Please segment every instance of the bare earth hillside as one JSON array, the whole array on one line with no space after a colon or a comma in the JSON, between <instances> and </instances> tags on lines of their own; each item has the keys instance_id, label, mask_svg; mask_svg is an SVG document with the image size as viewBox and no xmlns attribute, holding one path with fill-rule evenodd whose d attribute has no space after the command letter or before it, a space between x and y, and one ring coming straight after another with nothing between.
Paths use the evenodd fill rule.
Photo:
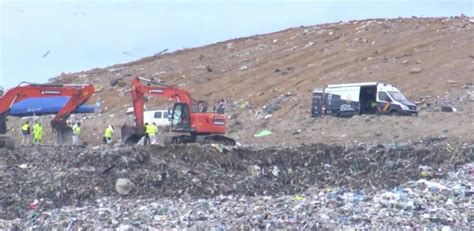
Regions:
<instances>
[{"instance_id":1,"label":"bare earth hillside","mask_svg":"<svg viewBox=\"0 0 474 231\"><path fill-rule=\"evenodd\" d=\"M91 103L100 100L105 109L103 116L94 116L94 120L85 122L89 142L98 142L105 124L110 123L120 126L125 120L125 108L132 106L129 92L131 79L136 75L159 80L165 84L178 86L189 91L195 99L206 100L211 106L218 100L224 98L228 101L228 135L243 143L290 144L322 142L345 143L353 141L372 142L402 142L429 136L440 136L455 137L472 142L474 86L474 19L467 17L376 19L335 23L289 29L269 34L236 39L206 46L153 56L129 63L77 73L64 74L51 80L57 83L94 83L98 91ZM343 119L332 118L314 119L310 118L311 93L314 88L333 83L374 81L394 84L412 101L423 101L419 118L398 118L366 116ZM171 103L152 98L147 108L167 108ZM253 134L262 129L269 129L274 133L266 138L254 139ZM444 113L439 110L442 104L452 105L457 109L457 113ZM276 107L271 116L261 108L269 104Z\"/></svg>"}]
</instances>

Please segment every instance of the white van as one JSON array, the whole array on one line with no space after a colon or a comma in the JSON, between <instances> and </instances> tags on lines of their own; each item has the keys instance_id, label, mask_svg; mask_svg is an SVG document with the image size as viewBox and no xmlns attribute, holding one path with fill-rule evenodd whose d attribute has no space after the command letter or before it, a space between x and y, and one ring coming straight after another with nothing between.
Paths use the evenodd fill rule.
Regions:
<instances>
[{"instance_id":1,"label":"white van","mask_svg":"<svg viewBox=\"0 0 474 231\"><path fill-rule=\"evenodd\" d=\"M148 123L150 124L155 123L157 126L162 127L170 126L171 125L169 117L169 113L170 114L168 110L151 110L147 111L144 111L144 123ZM133 115L133 107L131 107L127 109L127 114L132 115Z\"/></svg>"},{"instance_id":2,"label":"white van","mask_svg":"<svg viewBox=\"0 0 474 231\"><path fill-rule=\"evenodd\" d=\"M416 105L405 98L401 92L395 87L389 84L385 84L376 82L366 82L368 83L336 84L328 85L327 89L316 88L313 92L312 115L314 117L322 116L324 114L333 115L339 117L349 117L358 114L378 114L401 115L417 115L418 111Z\"/></svg>"},{"instance_id":3,"label":"white van","mask_svg":"<svg viewBox=\"0 0 474 231\"><path fill-rule=\"evenodd\" d=\"M150 111L145 111L144 114L144 122L147 123L151 124L154 123L158 126L164 127L172 125L171 124L169 118L169 114L168 110L154 110Z\"/></svg>"}]
</instances>

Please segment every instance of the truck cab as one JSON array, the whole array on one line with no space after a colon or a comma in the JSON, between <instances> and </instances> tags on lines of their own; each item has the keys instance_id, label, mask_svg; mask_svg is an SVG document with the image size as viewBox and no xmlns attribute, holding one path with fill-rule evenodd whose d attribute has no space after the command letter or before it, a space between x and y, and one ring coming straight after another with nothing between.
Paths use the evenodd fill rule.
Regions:
<instances>
[{"instance_id":1,"label":"truck cab","mask_svg":"<svg viewBox=\"0 0 474 231\"><path fill-rule=\"evenodd\" d=\"M377 114L402 115L417 115L418 111L416 105L408 100L399 90L391 85L381 84L377 84Z\"/></svg>"}]
</instances>

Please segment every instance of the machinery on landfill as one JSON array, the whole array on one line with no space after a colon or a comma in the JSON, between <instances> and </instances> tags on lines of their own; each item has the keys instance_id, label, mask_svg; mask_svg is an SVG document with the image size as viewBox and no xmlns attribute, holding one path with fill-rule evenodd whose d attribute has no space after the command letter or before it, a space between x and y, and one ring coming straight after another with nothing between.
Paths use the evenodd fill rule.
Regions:
<instances>
[{"instance_id":1,"label":"machinery on landfill","mask_svg":"<svg viewBox=\"0 0 474 231\"><path fill-rule=\"evenodd\" d=\"M175 144L182 143L215 143L227 145L235 145L235 140L224 136L226 122L225 115L221 114L206 112L208 104L203 101L197 101L193 100L188 92L182 89L159 84L152 80L137 77L132 80L132 90L131 92L135 117L135 125L123 125L121 129L122 142L126 144L137 144L145 134L144 121L144 110L145 96L155 96L164 97L176 101L170 114L171 131L175 133L189 133L185 135L178 135L171 137L166 137L165 143L171 143ZM148 81L146 85L142 84L139 80Z\"/></svg>"},{"instance_id":2,"label":"machinery on landfill","mask_svg":"<svg viewBox=\"0 0 474 231\"><path fill-rule=\"evenodd\" d=\"M326 115L330 115L338 117L349 117L362 114L399 115L418 116L418 110L415 104L411 102L395 87L390 84L386 84L377 82L366 82L362 83L340 84L330 84L326 89L318 88L314 89L313 93L312 112L312 117L320 117Z\"/></svg>"},{"instance_id":3,"label":"machinery on landfill","mask_svg":"<svg viewBox=\"0 0 474 231\"><path fill-rule=\"evenodd\" d=\"M65 140L66 140L72 136L72 129L67 124L66 120L69 116L72 113L83 104L88 101L94 92L94 88L93 85L87 84L72 84L56 85L40 84L22 83L19 85L6 91L4 95L0 97L0 148L5 147L9 149L14 149L14 143L10 136L6 135L7 130L6 119L13 105L23 100L30 98L50 97L65 96L69 96L69 99L63 107L59 111L51 122L52 129L57 133L57 138L58 144L63 144Z\"/></svg>"}]
</instances>

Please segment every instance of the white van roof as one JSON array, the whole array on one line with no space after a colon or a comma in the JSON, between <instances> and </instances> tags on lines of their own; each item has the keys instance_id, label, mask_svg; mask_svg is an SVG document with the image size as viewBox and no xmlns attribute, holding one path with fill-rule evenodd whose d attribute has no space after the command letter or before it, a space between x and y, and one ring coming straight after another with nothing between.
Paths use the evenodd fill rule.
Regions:
<instances>
[{"instance_id":1,"label":"white van roof","mask_svg":"<svg viewBox=\"0 0 474 231\"><path fill-rule=\"evenodd\" d=\"M342 84L332 84L328 85L328 88L333 88L348 87L365 86L375 86L382 83L374 82L366 82L362 83L358 83Z\"/></svg>"}]
</instances>

